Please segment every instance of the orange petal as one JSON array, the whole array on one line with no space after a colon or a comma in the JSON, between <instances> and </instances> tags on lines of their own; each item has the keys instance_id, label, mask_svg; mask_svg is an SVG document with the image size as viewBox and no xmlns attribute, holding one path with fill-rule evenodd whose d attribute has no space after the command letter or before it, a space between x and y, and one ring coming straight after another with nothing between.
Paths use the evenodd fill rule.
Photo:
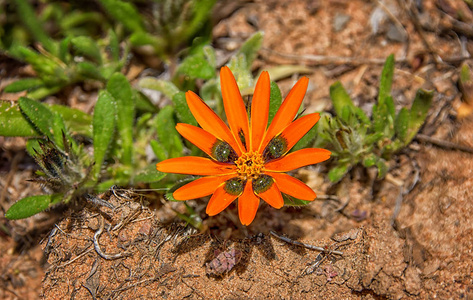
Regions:
<instances>
[{"instance_id":1,"label":"orange petal","mask_svg":"<svg viewBox=\"0 0 473 300\"><path fill-rule=\"evenodd\" d=\"M260 197L266 202L273 207L277 209L279 209L284 205L284 201L276 183L273 183L269 189L262 193L259 193L258 196Z\"/></svg>"},{"instance_id":2,"label":"orange petal","mask_svg":"<svg viewBox=\"0 0 473 300\"><path fill-rule=\"evenodd\" d=\"M269 73L265 71L266 72L262 72L256 84L251 106L251 118L250 120L251 124L250 128L251 144L251 150L256 151L258 150L264 135L267 126L269 110L270 94L270 82Z\"/></svg>"},{"instance_id":3,"label":"orange petal","mask_svg":"<svg viewBox=\"0 0 473 300\"><path fill-rule=\"evenodd\" d=\"M276 182L276 184L281 192L302 200L313 201L316 197L315 192L303 182L295 178L284 173L265 172L266 174L272 177Z\"/></svg>"},{"instance_id":4,"label":"orange petal","mask_svg":"<svg viewBox=\"0 0 473 300\"><path fill-rule=\"evenodd\" d=\"M235 139L227 126L220 118L201 98L191 91L187 91L186 94L186 100L190 110L202 128L216 137L229 143L239 156L241 154L241 150Z\"/></svg>"},{"instance_id":5,"label":"orange petal","mask_svg":"<svg viewBox=\"0 0 473 300\"><path fill-rule=\"evenodd\" d=\"M221 68L220 75L222 95L225 111L230 128L237 142L241 146L242 153L246 149L244 149L240 139L240 134L243 134L245 138L245 142L249 147L249 129L247 112L236 81L230 69L226 66Z\"/></svg>"},{"instance_id":6,"label":"orange petal","mask_svg":"<svg viewBox=\"0 0 473 300\"><path fill-rule=\"evenodd\" d=\"M267 163L264 170L272 172L285 172L293 170L301 167L318 163L326 160L330 158L331 152L325 149L313 148L307 148L309 149L304 149L293 152L279 159L276 159Z\"/></svg>"},{"instance_id":7,"label":"orange petal","mask_svg":"<svg viewBox=\"0 0 473 300\"><path fill-rule=\"evenodd\" d=\"M185 138L207 154L213 158L212 152L212 148L217 140L215 136L200 128L192 125L181 123L176 124L176 130Z\"/></svg>"},{"instance_id":8,"label":"orange petal","mask_svg":"<svg viewBox=\"0 0 473 300\"><path fill-rule=\"evenodd\" d=\"M259 198L253 193L252 183L249 179L246 184L245 188L242 195L238 198L238 205L239 217L242 224L246 226L251 224L255 217L259 204Z\"/></svg>"},{"instance_id":9,"label":"orange petal","mask_svg":"<svg viewBox=\"0 0 473 300\"><path fill-rule=\"evenodd\" d=\"M189 157L181 157L168 159L158 163L156 166L158 171L169 173L187 174L194 175L221 175L230 174L236 172L236 168L234 164L219 163L207 158L199 157L187 156Z\"/></svg>"},{"instance_id":10,"label":"orange petal","mask_svg":"<svg viewBox=\"0 0 473 300\"><path fill-rule=\"evenodd\" d=\"M226 183L222 183L215 191L208 203L206 210L206 212L209 216L213 216L216 215L222 211L235 200L238 196L239 195L232 195L226 192L224 188L225 184Z\"/></svg>"},{"instance_id":11,"label":"orange petal","mask_svg":"<svg viewBox=\"0 0 473 300\"><path fill-rule=\"evenodd\" d=\"M298 119L285 128L281 134L282 137L286 139L287 143L287 151L289 151L308 131L317 123L320 118L319 113L315 113L306 115Z\"/></svg>"},{"instance_id":12,"label":"orange petal","mask_svg":"<svg viewBox=\"0 0 473 300\"><path fill-rule=\"evenodd\" d=\"M173 195L176 200L187 200L194 199L202 197L207 196L214 193L218 186L227 180L235 176L233 173L229 175L219 176L213 176L203 177L195 180L181 187L174 192Z\"/></svg>"},{"instance_id":13,"label":"orange petal","mask_svg":"<svg viewBox=\"0 0 473 300\"><path fill-rule=\"evenodd\" d=\"M295 85L291 90L281 105L276 114L269 127L264 140L262 144L263 149L272 138L277 135L293 121L301 104L306 92L308 85L309 81L307 77L302 77Z\"/></svg>"}]
</instances>

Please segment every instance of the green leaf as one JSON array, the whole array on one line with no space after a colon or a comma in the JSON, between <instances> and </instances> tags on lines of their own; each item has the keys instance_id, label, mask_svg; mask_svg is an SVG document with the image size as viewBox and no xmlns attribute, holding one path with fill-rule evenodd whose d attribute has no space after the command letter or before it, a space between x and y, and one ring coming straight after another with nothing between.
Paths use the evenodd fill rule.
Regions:
<instances>
[{"instance_id":1,"label":"green leaf","mask_svg":"<svg viewBox=\"0 0 473 300\"><path fill-rule=\"evenodd\" d=\"M37 131L34 128L25 118L22 114L19 107L17 103L15 102L0 100L0 136L10 136L8 137L16 136L29 137L38 135Z\"/></svg>"},{"instance_id":2,"label":"green leaf","mask_svg":"<svg viewBox=\"0 0 473 300\"><path fill-rule=\"evenodd\" d=\"M286 206L294 206L296 207L305 206L311 203L313 201L302 200L291 196L283 193L282 195L283 197L285 207Z\"/></svg>"},{"instance_id":3,"label":"green leaf","mask_svg":"<svg viewBox=\"0 0 473 300\"><path fill-rule=\"evenodd\" d=\"M111 29L109 29L108 34L108 38L109 42L108 43L108 48L111 54L112 60L117 61L119 61L120 57L120 50L119 41L117 36L115 32Z\"/></svg>"},{"instance_id":4,"label":"green leaf","mask_svg":"<svg viewBox=\"0 0 473 300\"><path fill-rule=\"evenodd\" d=\"M166 176L166 173L161 172L156 169L156 165L155 164L151 164L144 169L138 172L133 179L134 183L148 183L155 182L159 181Z\"/></svg>"},{"instance_id":5,"label":"green leaf","mask_svg":"<svg viewBox=\"0 0 473 300\"><path fill-rule=\"evenodd\" d=\"M175 128L174 113L174 108L171 106L165 106L158 114L156 120L156 127L158 138L160 142L166 150L168 154L168 158L182 156L183 146L179 134Z\"/></svg>"},{"instance_id":6,"label":"green leaf","mask_svg":"<svg viewBox=\"0 0 473 300\"><path fill-rule=\"evenodd\" d=\"M33 8L26 0L15 0L17 11L18 9L19 18L25 25L28 29L36 41L38 41L42 44L45 49L54 54L58 53L56 45L52 39L48 35L45 31L36 14Z\"/></svg>"},{"instance_id":7,"label":"green leaf","mask_svg":"<svg viewBox=\"0 0 473 300\"><path fill-rule=\"evenodd\" d=\"M179 92L180 92L178 88L170 81L166 80L163 80L151 77L145 77L141 79L140 79L138 83L139 88L143 88L155 90L160 92L170 99L173 99L174 95Z\"/></svg>"},{"instance_id":8,"label":"green leaf","mask_svg":"<svg viewBox=\"0 0 473 300\"><path fill-rule=\"evenodd\" d=\"M45 210L55 204L59 203L63 198L63 194L55 194L51 195L40 195L27 197L20 200L12 205L8 210L5 215L6 218L12 220L23 219L34 215Z\"/></svg>"},{"instance_id":9,"label":"green leaf","mask_svg":"<svg viewBox=\"0 0 473 300\"><path fill-rule=\"evenodd\" d=\"M269 108L268 125L270 124L277 112L281 105L282 101L282 97L281 92L278 86L275 82L271 82L270 89L270 103Z\"/></svg>"},{"instance_id":10,"label":"green leaf","mask_svg":"<svg viewBox=\"0 0 473 300\"><path fill-rule=\"evenodd\" d=\"M385 160L383 159L379 159L376 163L377 169L378 167L378 179L381 179L385 177L387 173L388 169L388 167Z\"/></svg>"},{"instance_id":11,"label":"green leaf","mask_svg":"<svg viewBox=\"0 0 473 300\"><path fill-rule=\"evenodd\" d=\"M359 108L354 105L350 98L348 94L341 83L338 81L330 86L330 95L335 112L338 117L346 123L349 123L351 114L355 114L362 123L366 124L370 124L371 122L364 112ZM352 113L347 113L349 111Z\"/></svg>"},{"instance_id":12,"label":"green leaf","mask_svg":"<svg viewBox=\"0 0 473 300\"><path fill-rule=\"evenodd\" d=\"M5 93L15 93L27 90L27 91L38 88L44 85L43 81L41 79L37 78L24 78L26 79L21 79L14 82L6 86L4 90Z\"/></svg>"},{"instance_id":13,"label":"green leaf","mask_svg":"<svg viewBox=\"0 0 473 300\"><path fill-rule=\"evenodd\" d=\"M200 78L206 80L216 77L215 69L206 59L203 54L199 53L194 55L186 57L182 63L179 66L177 70L178 73L184 74L192 78Z\"/></svg>"},{"instance_id":14,"label":"green leaf","mask_svg":"<svg viewBox=\"0 0 473 300\"><path fill-rule=\"evenodd\" d=\"M431 105L433 97L433 91L428 91L421 89L419 89L416 94L416 96L412 105L410 112L408 129L408 133L406 141L406 145L410 143L419 130L423 124L427 116L428 111Z\"/></svg>"},{"instance_id":15,"label":"green leaf","mask_svg":"<svg viewBox=\"0 0 473 300\"><path fill-rule=\"evenodd\" d=\"M240 48L237 54L237 55L242 53L245 58L246 65L243 67L249 70L261 47L263 42L264 32L260 31L254 34L244 42L242 46Z\"/></svg>"},{"instance_id":16,"label":"green leaf","mask_svg":"<svg viewBox=\"0 0 473 300\"><path fill-rule=\"evenodd\" d=\"M105 9L109 15L110 15L117 21L122 23L125 27L127 29L133 32L145 31L142 23L142 18L138 11L132 3L126 2L118 0L98 0Z\"/></svg>"},{"instance_id":17,"label":"green leaf","mask_svg":"<svg viewBox=\"0 0 473 300\"><path fill-rule=\"evenodd\" d=\"M134 33L130 36L129 40L132 45L136 47L150 45L153 47L157 54L158 54L162 53L166 45L166 44L165 40L160 37L154 36L145 32L143 32L139 31Z\"/></svg>"},{"instance_id":18,"label":"green leaf","mask_svg":"<svg viewBox=\"0 0 473 300\"><path fill-rule=\"evenodd\" d=\"M145 112L157 113L159 111L158 107L153 104L147 96L140 92L136 90L133 90L133 92L135 99L136 110L138 111Z\"/></svg>"},{"instance_id":19,"label":"green leaf","mask_svg":"<svg viewBox=\"0 0 473 300\"><path fill-rule=\"evenodd\" d=\"M59 44L58 53L58 57L61 61L65 63L69 63L71 59L71 55L69 51L69 47L72 37L65 37Z\"/></svg>"},{"instance_id":20,"label":"green leaf","mask_svg":"<svg viewBox=\"0 0 473 300\"><path fill-rule=\"evenodd\" d=\"M93 79L101 81L105 81L105 77L102 73L100 68L93 63L92 63L88 61L81 61L83 62L79 62L76 66L77 69L77 73L85 79Z\"/></svg>"},{"instance_id":21,"label":"green leaf","mask_svg":"<svg viewBox=\"0 0 473 300\"><path fill-rule=\"evenodd\" d=\"M25 117L33 126L40 134L47 136L52 140L55 140L52 131L51 133L52 122L54 115L46 106L41 103L30 99L25 97L21 97L18 101L21 112Z\"/></svg>"},{"instance_id":22,"label":"green leaf","mask_svg":"<svg viewBox=\"0 0 473 300\"><path fill-rule=\"evenodd\" d=\"M93 134L94 156L95 165L94 166L95 175L99 174L103 163L115 132L116 122L116 104L112 95L108 92L104 90L100 90L94 110L93 119Z\"/></svg>"},{"instance_id":23,"label":"green leaf","mask_svg":"<svg viewBox=\"0 0 473 300\"><path fill-rule=\"evenodd\" d=\"M386 61L383 68L380 80L379 94L378 97L378 105L384 105L387 97L390 96L394 70L395 59L393 54L391 54L386 60Z\"/></svg>"},{"instance_id":24,"label":"green leaf","mask_svg":"<svg viewBox=\"0 0 473 300\"><path fill-rule=\"evenodd\" d=\"M364 158L363 162L362 162L364 167L368 168L375 165L379 158L374 154L372 152L371 154Z\"/></svg>"},{"instance_id":25,"label":"green leaf","mask_svg":"<svg viewBox=\"0 0 473 300\"><path fill-rule=\"evenodd\" d=\"M178 118L181 122L197 126L198 124L196 120L190 111L186 101L185 94L186 93L180 92L176 94L175 94L172 99L175 106L176 113Z\"/></svg>"},{"instance_id":26,"label":"green leaf","mask_svg":"<svg viewBox=\"0 0 473 300\"><path fill-rule=\"evenodd\" d=\"M160 162L168 158L169 157L168 153L162 144L155 140L151 140L150 143L150 145L154 153Z\"/></svg>"},{"instance_id":27,"label":"green leaf","mask_svg":"<svg viewBox=\"0 0 473 300\"><path fill-rule=\"evenodd\" d=\"M337 182L342 179L349 170L350 169L350 165L345 163L346 164L339 164L335 167L330 170L328 174L329 179L333 182Z\"/></svg>"},{"instance_id":28,"label":"green leaf","mask_svg":"<svg viewBox=\"0 0 473 300\"><path fill-rule=\"evenodd\" d=\"M79 36L71 39L71 43L73 47L78 53L87 57L91 59L100 64L102 64L102 57L100 51L100 49L96 42L91 38L86 36Z\"/></svg>"},{"instance_id":29,"label":"green leaf","mask_svg":"<svg viewBox=\"0 0 473 300\"><path fill-rule=\"evenodd\" d=\"M120 73L114 73L107 84L107 91L112 95L116 102L117 116L117 125L119 137L119 145L122 151L121 154L121 162L126 165L131 165L133 157L133 126L135 110L135 103L131 87L128 81L124 75Z\"/></svg>"},{"instance_id":30,"label":"green leaf","mask_svg":"<svg viewBox=\"0 0 473 300\"><path fill-rule=\"evenodd\" d=\"M62 89L63 85L57 85L53 86L40 86L39 88L32 90L28 92L27 97L31 99L38 100L42 99L50 95L52 95L58 92Z\"/></svg>"},{"instance_id":31,"label":"green leaf","mask_svg":"<svg viewBox=\"0 0 473 300\"><path fill-rule=\"evenodd\" d=\"M401 109L398 114L394 124L396 135L398 138L402 143L406 143L407 139L410 115L410 111L405 108L401 108Z\"/></svg>"},{"instance_id":32,"label":"green leaf","mask_svg":"<svg viewBox=\"0 0 473 300\"><path fill-rule=\"evenodd\" d=\"M64 141L63 137L68 135L64 121L59 113L54 113L51 125L52 125L52 131L54 138L54 142L56 146L60 149L64 150Z\"/></svg>"},{"instance_id":33,"label":"green leaf","mask_svg":"<svg viewBox=\"0 0 473 300\"><path fill-rule=\"evenodd\" d=\"M91 115L87 114L80 110L71 108L67 106L61 105L47 105L48 108L53 112L60 114L66 125L69 131L72 135L78 134L82 135L86 137L92 137L92 130L91 126L92 122L92 118Z\"/></svg>"},{"instance_id":34,"label":"green leaf","mask_svg":"<svg viewBox=\"0 0 473 300\"><path fill-rule=\"evenodd\" d=\"M217 66L217 61L216 54L214 48L208 45L207 45L202 48L202 50L204 55L206 60L207 60L211 67L215 69Z\"/></svg>"}]
</instances>

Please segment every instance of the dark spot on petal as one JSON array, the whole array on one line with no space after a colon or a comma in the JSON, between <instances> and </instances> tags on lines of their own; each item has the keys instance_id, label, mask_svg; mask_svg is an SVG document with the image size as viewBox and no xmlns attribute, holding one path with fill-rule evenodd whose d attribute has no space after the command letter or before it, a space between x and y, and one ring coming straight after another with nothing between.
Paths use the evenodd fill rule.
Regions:
<instances>
[{"instance_id":1,"label":"dark spot on petal","mask_svg":"<svg viewBox=\"0 0 473 300\"><path fill-rule=\"evenodd\" d=\"M254 193L258 194L262 193L266 191L271 187L274 182L273 178L271 176L265 175L264 174L257 177L257 178L252 181Z\"/></svg>"},{"instance_id":2,"label":"dark spot on petal","mask_svg":"<svg viewBox=\"0 0 473 300\"><path fill-rule=\"evenodd\" d=\"M219 162L227 163L237 161L238 157L236 153L230 145L226 142L219 140L217 140L217 141L213 146L211 150L212 156Z\"/></svg>"},{"instance_id":3,"label":"dark spot on petal","mask_svg":"<svg viewBox=\"0 0 473 300\"><path fill-rule=\"evenodd\" d=\"M229 180L225 182L224 190L229 194L236 196L241 194L243 192L246 181L243 180L237 177L230 179Z\"/></svg>"},{"instance_id":4,"label":"dark spot on petal","mask_svg":"<svg viewBox=\"0 0 473 300\"><path fill-rule=\"evenodd\" d=\"M280 158L282 156L287 152L287 140L281 136L276 136L270 141L263 152L263 158L267 161L274 159Z\"/></svg>"}]
</instances>

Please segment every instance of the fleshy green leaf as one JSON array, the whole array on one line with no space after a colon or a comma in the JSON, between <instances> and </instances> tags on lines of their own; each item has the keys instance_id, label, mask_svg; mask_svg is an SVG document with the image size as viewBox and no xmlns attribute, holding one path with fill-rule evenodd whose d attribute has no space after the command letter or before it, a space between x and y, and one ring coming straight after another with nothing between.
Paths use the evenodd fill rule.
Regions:
<instances>
[{"instance_id":1,"label":"fleshy green leaf","mask_svg":"<svg viewBox=\"0 0 473 300\"><path fill-rule=\"evenodd\" d=\"M63 198L63 194L54 194L52 195L40 195L27 197L20 200L12 205L8 210L5 215L5 217L11 220L22 219L32 216L36 214L45 210L55 204L59 203Z\"/></svg>"},{"instance_id":2,"label":"fleshy green leaf","mask_svg":"<svg viewBox=\"0 0 473 300\"><path fill-rule=\"evenodd\" d=\"M141 16L133 4L127 2L115 0L98 0L105 9L109 15L110 15L117 21L122 23L125 27L127 29L133 32L145 31L142 23L142 18Z\"/></svg>"},{"instance_id":3,"label":"fleshy green leaf","mask_svg":"<svg viewBox=\"0 0 473 300\"><path fill-rule=\"evenodd\" d=\"M395 129L396 135L401 142L402 140L402 143L405 143L407 139L408 128L409 124L410 115L410 111L405 108L402 108L399 112L396 119L395 124Z\"/></svg>"},{"instance_id":4,"label":"fleshy green leaf","mask_svg":"<svg viewBox=\"0 0 473 300\"><path fill-rule=\"evenodd\" d=\"M138 172L132 180L136 183L148 183L155 182L159 181L166 176L166 173L161 172L157 170L155 164L151 164L144 169Z\"/></svg>"},{"instance_id":5,"label":"fleshy green leaf","mask_svg":"<svg viewBox=\"0 0 473 300\"><path fill-rule=\"evenodd\" d=\"M131 87L128 81L124 75L120 73L114 73L107 84L107 91L112 95L116 102L117 116L117 125L119 136L119 143L121 150L121 162L126 165L131 165L133 156L133 126L135 110L135 103Z\"/></svg>"},{"instance_id":6,"label":"fleshy green leaf","mask_svg":"<svg viewBox=\"0 0 473 300\"><path fill-rule=\"evenodd\" d=\"M183 62L179 66L177 72L184 74L192 78L199 78L203 79L208 80L216 76L215 69L206 59L202 53L197 53L199 54L192 55L185 58Z\"/></svg>"},{"instance_id":7,"label":"fleshy green leaf","mask_svg":"<svg viewBox=\"0 0 473 300\"><path fill-rule=\"evenodd\" d=\"M379 159L376 163L376 165L378 169L378 179L381 179L385 177L387 173L388 169L388 167L385 160L383 159Z\"/></svg>"},{"instance_id":8,"label":"fleshy green leaf","mask_svg":"<svg viewBox=\"0 0 473 300\"><path fill-rule=\"evenodd\" d=\"M159 161L162 161L168 158L169 157L168 153L162 144L155 140L151 140L150 143L150 145L152 149Z\"/></svg>"},{"instance_id":9,"label":"fleshy green leaf","mask_svg":"<svg viewBox=\"0 0 473 300\"><path fill-rule=\"evenodd\" d=\"M95 64L88 61L84 61L80 62L76 65L77 73L81 75L83 77L87 79L95 79L101 81L105 81L105 77L102 73L100 68L95 65Z\"/></svg>"},{"instance_id":10,"label":"fleshy green leaf","mask_svg":"<svg viewBox=\"0 0 473 300\"><path fill-rule=\"evenodd\" d=\"M158 114L156 120L156 127L158 138L160 142L166 150L168 154L168 158L182 156L183 146L179 134L175 128L174 113L174 108L171 106L165 106Z\"/></svg>"},{"instance_id":11,"label":"fleshy green leaf","mask_svg":"<svg viewBox=\"0 0 473 300\"><path fill-rule=\"evenodd\" d=\"M275 82L271 82L270 89L270 103L269 108L268 125L270 124L281 105L282 101L282 97L281 92L278 86Z\"/></svg>"},{"instance_id":12,"label":"fleshy green leaf","mask_svg":"<svg viewBox=\"0 0 473 300\"><path fill-rule=\"evenodd\" d=\"M260 49L262 45L264 34L262 31L259 31L254 34L243 43L239 50L237 54L237 55L242 53L245 58L246 65L243 68L250 69L253 62L256 57L258 52Z\"/></svg>"},{"instance_id":13,"label":"fleshy green leaf","mask_svg":"<svg viewBox=\"0 0 473 300\"><path fill-rule=\"evenodd\" d=\"M21 113L18 104L15 102L0 100L0 136L18 136L29 137L38 135L37 131L32 127L31 123L28 122Z\"/></svg>"},{"instance_id":14,"label":"fleshy green leaf","mask_svg":"<svg viewBox=\"0 0 473 300\"><path fill-rule=\"evenodd\" d=\"M291 196L283 193L282 195L283 197L285 207L286 206L305 206L311 203L313 201L302 200Z\"/></svg>"},{"instance_id":15,"label":"fleshy green leaf","mask_svg":"<svg viewBox=\"0 0 473 300\"><path fill-rule=\"evenodd\" d=\"M375 154L371 153L371 154L364 158L363 162L362 162L364 167L368 168L375 165L378 159L378 158Z\"/></svg>"},{"instance_id":16,"label":"fleshy green leaf","mask_svg":"<svg viewBox=\"0 0 473 300\"><path fill-rule=\"evenodd\" d=\"M28 90L26 91L38 88L44 85L43 81L41 79L37 78L24 78L26 79L21 79L14 82L6 86L4 90L5 93L14 93L23 91Z\"/></svg>"},{"instance_id":17,"label":"fleshy green leaf","mask_svg":"<svg viewBox=\"0 0 473 300\"><path fill-rule=\"evenodd\" d=\"M419 89L416 94L416 96L412 105L409 116L409 124L408 133L406 141L406 145L410 143L410 142L414 137L417 133L424 122L427 116L428 111L431 105L433 97L433 91L428 91L421 89Z\"/></svg>"},{"instance_id":18,"label":"fleshy green leaf","mask_svg":"<svg viewBox=\"0 0 473 300\"><path fill-rule=\"evenodd\" d=\"M345 174L349 171L350 165L348 164L340 164L330 170L328 174L329 179L333 182L337 182L343 178Z\"/></svg>"},{"instance_id":19,"label":"fleshy green leaf","mask_svg":"<svg viewBox=\"0 0 473 300\"><path fill-rule=\"evenodd\" d=\"M43 135L48 136L51 140L55 140L52 132L51 131L52 126L52 122L54 115L46 106L39 102L30 99L25 97L21 97L18 101L20 109L22 113L33 126L37 131Z\"/></svg>"},{"instance_id":20,"label":"fleshy green leaf","mask_svg":"<svg viewBox=\"0 0 473 300\"><path fill-rule=\"evenodd\" d=\"M198 124L196 120L190 111L186 101L185 94L186 93L180 92L176 94L175 94L172 99L175 106L176 113L178 118L181 122L197 126Z\"/></svg>"},{"instance_id":21,"label":"fleshy green leaf","mask_svg":"<svg viewBox=\"0 0 473 300\"><path fill-rule=\"evenodd\" d=\"M346 123L349 123L350 119L350 115L352 114L356 115L361 122L365 124L370 124L371 122L370 120L362 110L354 105L350 97L341 83L338 81L330 86L330 95L336 115L342 120ZM348 110L352 113L347 113Z\"/></svg>"},{"instance_id":22,"label":"fleshy green leaf","mask_svg":"<svg viewBox=\"0 0 473 300\"><path fill-rule=\"evenodd\" d=\"M35 40L41 43L45 49L54 54L56 53L57 49L56 45L52 39L48 35L44 30L42 25L39 20L34 10L31 6L27 0L15 0L17 10L19 14L19 18L25 25L33 36Z\"/></svg>"},{"instance_id":23,"label":"fleshy green leaf","mask_svg":"<svg viewBox=\"0 0 473 300\"><path fill-rule=\"evenodd\" d=\"M87 57L91 59L100 64L102 63L102 59L99 46L97 44L92 38L85 36L79 36L71 39L71 43L73 47L78 53Z\"/></svg>"},{"instance_id":24,"label":"fleshy green leaf","mask_svg":"<svg viewBox=\"0 0 473 300\"><path fill-rule=\"evenodd\" d=\"M48 105L47 107L53 112L60 114L66 125L70 133L74 135L79 134L88 137L92 137L92 130L91 126L92 122L92 118L91 115L87 114L80 110L71 108L67 106L61 105Z\"/></svg>"},{"instance_id":25,"label":"fleshy green leaf","mask_svg":"<svg viewBox=\"0 0 473 300\"><path fill-rule=\"evenodd\" d=\"M386 61L383 68L380 80L379 94L378 97L378 105L384 105L387 97L390 96L393 77L394 71L394 62L395 64L394 56L392 53L386 60Z\"/></svg>"},{"instance_id":26,"label":"fleshy green leaf","mask_svg":"<svg viewBox=\"0 0 473 300\"><path fill-rule=\"evenodd\" d=\"M217 60L215 51L213 47L207 45L202 48L202 50L204 55L210 66L215 69L217 66Z\"/></svg>"},{"instance_id":27,"label":"fleshy green leaf","mask_svg":"<svg viewBox=\"0 0 473 300\"><path fill-rule=\"evenodd\" d=\"M52 125L52 131L54 138L54 142L58 148L64 150L64 141L63 137L68 135L64 121L60 114L56 113L54 113L51 125Z\"/></svg>"},{"instance_id":28,"label":"fleshy green leaf","mask_svg":"<svg viewBox=\"0 0 473 300\"><path fill-rule=\"evenodd\" d=\"M106 154L112 140L115 131L116 123L116 104L112 95L108 92L104 90L100 90L94 110L93 119L93 137L95 169L95 174L98 175L106 156Z\"/></svg>"}]
</instances>

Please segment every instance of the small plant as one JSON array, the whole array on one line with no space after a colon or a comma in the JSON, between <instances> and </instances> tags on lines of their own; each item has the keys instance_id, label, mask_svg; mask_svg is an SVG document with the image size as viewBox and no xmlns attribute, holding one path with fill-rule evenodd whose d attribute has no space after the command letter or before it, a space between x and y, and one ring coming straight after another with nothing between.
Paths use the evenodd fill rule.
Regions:
<instances>
[{"instance_id":1,"label":"small plant","mask_svg":"<svg viewBox=\"0 0 473 300\"><path fill-rule=\"evenodd\" d=\"M330 94L336 116L332 118L327 116L321 120L323 125L320 131L320 136L325 144L332 150L333 156L336 160L336 165L329 173L330 180L334 182L338 181L355 165L360 163L365 167L377 166L378 172L378 178L383 178L388 170L387 162L391 157L409 144L423 125L432 101L433 93L420 89L418 90L410 110L403 108L396 115L394 103L391 93L391 88L394 71L394 56L390 55L387 59L382 72L378 100L373 107L371 119L359 108L355 106L339 81L330 86Z\"/></svg>"}]
</instances>

